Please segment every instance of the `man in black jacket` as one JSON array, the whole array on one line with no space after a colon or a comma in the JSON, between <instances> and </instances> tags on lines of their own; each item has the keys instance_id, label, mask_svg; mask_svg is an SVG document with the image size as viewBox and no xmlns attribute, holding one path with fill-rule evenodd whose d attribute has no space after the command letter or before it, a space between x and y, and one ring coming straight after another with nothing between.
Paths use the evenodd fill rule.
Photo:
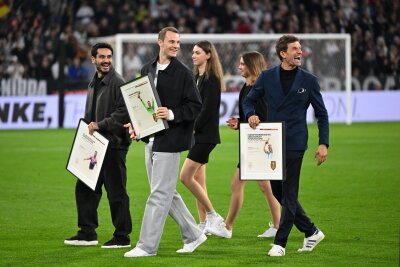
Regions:
<instances>
[{"instance_id":1,"label":"man in black jacket","mask_svg":"<svg viewBox=\"0 0 400 267\"><path fill-rule=\"evenodd\" d=\"M102 185L104 184L109 202L112 220L115 230L112 239L102 245L102 248L113 248L130 247L130 240L129 235L132 229L132 225L129 207L129 198L126 189L127 176L126 175L126 156L131 142L128 131L122 126L130 119L119 87L126 81L114 70L112 63L113 49L108 43L98 43L93 46L91 52L92 58L92 62L96 67L96 73L89 85L85 111L85 120L90 122L88 126L90 135L96 130L109 140L109 145L105 156L97 185L94 191L81 181L77 180L75 191L78 216L78 226L80 229L76 235L64 241L66 245L86 246L98 244L97 235L95 230L98 226L98 221L97 210L102 194Z\"/></svg>"},{"instance_id":2,"label":"man in black jacket","mask_svg":"<svg viewBox=\"0 0 400 267\"><path fill-rule=\"evenodd\" d=\"M167 120L169 128L145 139L145 153L146 167L151 191L146 204L139 240L135 248L125 254L124 257L139 257L156 255L163 231L165 221L169 213L179 225L184 244L183 248L176 252L181 253L191 253L207 239L198 226L176 189L180 158L180 152L188 149L192 146L194 122L201 108L201 102L199 94L196 88L192 72L176 58L180 45L180 38L178 30L172 27L166 27L159 32L158 43L160 48L159 56L144 66L141 71L141 75L152 74L162 106L157 109L156 118ZM130 129L132 139L136 138L134 129Z\"/></svg>"}]
</instances>

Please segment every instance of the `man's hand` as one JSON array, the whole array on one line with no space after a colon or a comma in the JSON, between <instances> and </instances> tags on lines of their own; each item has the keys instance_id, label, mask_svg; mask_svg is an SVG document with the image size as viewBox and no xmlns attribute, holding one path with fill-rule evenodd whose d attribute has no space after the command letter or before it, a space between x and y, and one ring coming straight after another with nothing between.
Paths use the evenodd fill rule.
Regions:
<instances>
[{"instance_id":1,"label":"man's hand","mask_svg":"<svg viewBox=\"0 0 400 267\"><path fill-rule=\"evenodd\" d=\"M98 124L97 122L90 122L90 124L88 126L89 134L92 135L93 135L94 131L99 129Z\"/></svg>"},{"instance_id":2,"label":"man's hand","mask_svg":"<svg viewBox=\"0 0 400 267\"><path fill-rule=\"evenodd\" d=\"M164 107L159 107L156 112L156 117L159 119L163 119L168 120L169 116L169 112L168 108Z\"/></svg>"},{"instance_id":3,"label":"man's hand","mask_svg":"<svg viewBox=\"0 0 400 267\"><path fill-rule=\"evenodd\" d=\"M255 129L260 122L259 117L257 115L253 115L248 118L249 126L254 129Z\"/></svg>"},{"instance_id":4,"label":"man's hand","mask_svg":"<svg viewBox=\"0 0 400 267\"><path fill-rule=\"evenodd\" d=\"M327 150L328 150L326 145L325 144L321 144L320 146L319 144L317 151L315 153L315 159L317 162L317 166L320 166L327 158Z\"/></svg>"},{"instance_id":5,"label":"man's hand","mask_svg":"<svg viewBox=\"0 0 400 267\"><path fill-rule=\"evenodd\" d=\"M226 122L228 127L232 129L238 129L238 119L236 118L230 117L232 118L229 118Z\"/></svg>"},{"instance_id":6,"label":"man's hand","mask_svg":"<svg viewBox=\"0 0 400 267\"><path fill-rule=\"evenodd\" d=\"M124 127L129 129L130 138L134 140L137 140L137 137L133 127L131 124L132 123L128 123L124 125Z\"/></svg>"}]
</instances>

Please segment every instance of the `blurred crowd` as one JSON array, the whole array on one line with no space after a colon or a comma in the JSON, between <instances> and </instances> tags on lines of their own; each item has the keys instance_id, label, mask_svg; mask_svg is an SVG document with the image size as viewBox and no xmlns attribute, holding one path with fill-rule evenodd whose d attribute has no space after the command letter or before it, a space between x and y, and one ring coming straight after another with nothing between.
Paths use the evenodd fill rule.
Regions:
<instances>
[{"instance_id":1,"label":"blurred crowd","mask_svg":"<svg viewBox=\"0 0 400 267\"><path fill-rule=\"evenodd\" d=\"M92 77L93 71L88 54L90 47L88 40L93 37L109 36L118 33L157 33L162 27L171 25L176 27L183 33L240 33L244 34L265 33L350 33L352 40L352 77L364 77L370 75L377 77L384 77L389 75L400 76L400 0L394 0L255 0L251 1L243 0L138 0L134 1L122 0L0 0L0 78L16 78L20 77L53 80L57 80L61 74L68 80L87 80ZM60 71L60 54L65 54L65 67ZM60 40L64 41L66 49L61 49Z\"/></svg>"}]
</instances>

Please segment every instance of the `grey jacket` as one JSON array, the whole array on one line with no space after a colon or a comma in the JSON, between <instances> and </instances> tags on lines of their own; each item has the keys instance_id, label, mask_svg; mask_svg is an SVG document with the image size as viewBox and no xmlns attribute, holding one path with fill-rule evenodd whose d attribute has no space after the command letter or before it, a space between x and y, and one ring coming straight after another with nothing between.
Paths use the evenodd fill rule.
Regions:
<instances>
[{"instance_id":1,"label":"grey jacket","mask_svg":"<svg viewBox=\"0 0 400 267\"><path fill-rule=\"evenodd\" d=\"M94 93L95 78L94 76L89 84L85 110L85 120L88 122L94 121L91 118L91 113L94 101L96 101L95 121L98 123L99 128L99 132L109 140L109 148L125 149L127 150L131 142L128 131L122 125L130 121L127 109L124 102L120 87L125 81L122 76L117 73L114 68L107 74L106 74L96 89L96 99L93 99Z\"/></svg>"}]
</instances>

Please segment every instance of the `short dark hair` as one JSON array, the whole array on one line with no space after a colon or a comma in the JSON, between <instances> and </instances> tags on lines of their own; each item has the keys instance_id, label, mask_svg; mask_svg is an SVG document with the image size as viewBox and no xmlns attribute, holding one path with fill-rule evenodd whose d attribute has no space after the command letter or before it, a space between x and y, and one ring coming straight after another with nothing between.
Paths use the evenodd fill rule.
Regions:
<instances>
[{"instance_id":1,"label":"short dark hair","mask_svg":"<svg viewBox=\"0 0 400 267\"><path fill-rule=\"evenodd\" d=\"M289 42L290 43L292 43L300 41L296 36L292 35L282 35L284 36L280 37L275 46L276 52L281 61L282 61L282 58L280 54L281 51L287 51Z\"/></svg>"},{"instance_id":2,"label":"short dark hair","mask_svg":"<svg viewBox=\"0 0 400 267\"><path fill-rule=\"evenodd\" d=\"M179 30L174 27L166 27L162 29L161 29L159 33L158 38L160 40L164 40L165 38L166 32L171 31L169 32L174 32L180 34Z\"/></svg>"},{"instance_id":3,"label":"short dark hair","mask_svg":"<svg viewBox=\"0 0 400 267\"><path fill-rule=\"evenodd\" d=\"M92 46L91 51L91 55L92 57L96 57L97 55L98 49L102 48L106 48L110 50L111 50L112 56L113 54L113 50L112 46L108 43L96 43L96 44Z\"/></svg>"}]
</instances>

